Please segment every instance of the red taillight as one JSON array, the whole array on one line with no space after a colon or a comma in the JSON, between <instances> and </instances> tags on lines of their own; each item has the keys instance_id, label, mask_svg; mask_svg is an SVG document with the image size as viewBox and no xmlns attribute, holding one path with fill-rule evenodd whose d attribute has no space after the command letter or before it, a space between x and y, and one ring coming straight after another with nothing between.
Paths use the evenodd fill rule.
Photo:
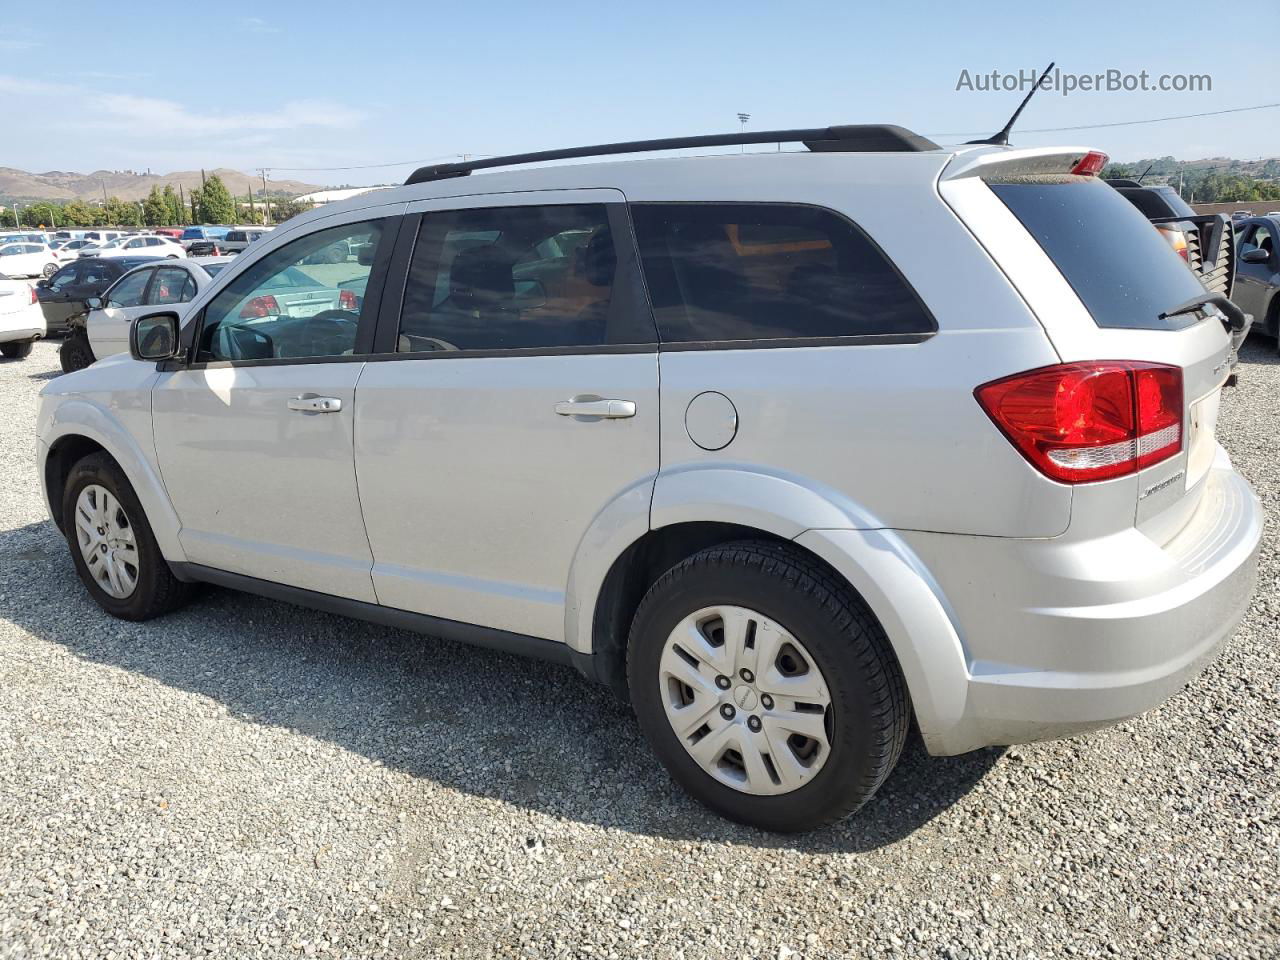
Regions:
<instances>
[{"instance_id":1,"label":"red taillight","mask_svg":"<svg viewBox=\"0 0 1280 960\"><path fill-rule=\"evenodd\" d=\"M339 309L351 312L359 312L360 307L358 297L352 290L340 290L338 301Z\"/></svg>"},{"instance_id":2,"label":"red taillight","mask_svg":"<svg viewBox=\"0 0 1280 960\"><path fill-rule=\"evenodd\" d=\"M256 318L279 315L280 311L277 300L272 295L264 295L253 298L241 309L239 316L243 318Z\"/></svg>"},{"instance_id":3,"label":"red taillight","mask_svg":"<svg viewBox=\"0 0 1280 960\"><path fill-rule=\"evenodd\" d=\"M1156 228L1178 254L1185 260L1189 260L1188 244L1185 235L1182 230L1173 227L1157 226Z\"/></svg>"},{"instance_id":4,"label":"red taillight","mask_svg":"<svg viewBox=\"0 0 1280 960\"><path fill-rule=\"evenodd\" d=\"M30 304L38 304L38 297L36 289L34 286L29 286L30 294Z\"/></svg>"},{"instance_id":5,"label":"red taillight","mask_svg":"<svg viewBox=\"0 0 1280 960\"><path fill-rule=\"evenodd\" d=\"M1050 478L1067 483L1099 481L1136 472L1179 453L1182 448L1183 398L1182 370L1178 367L1130 361L1102 361L1056 365L993 381L974 390L976 399L1000 430L1031 463Z\"/></svg>"},{"instance_id":6,"label":"red taillight","mask_svg":"<svg viewBox=\"0 0 1280 960\"><path fill-rule=\"evenodd\" d=\"M1096 176L1102 171L1108 161L1108 155L1098 151L1089 151L1075 164L1071 171L1071 175L1088 176Z\"/></svg>"}]
</instances>

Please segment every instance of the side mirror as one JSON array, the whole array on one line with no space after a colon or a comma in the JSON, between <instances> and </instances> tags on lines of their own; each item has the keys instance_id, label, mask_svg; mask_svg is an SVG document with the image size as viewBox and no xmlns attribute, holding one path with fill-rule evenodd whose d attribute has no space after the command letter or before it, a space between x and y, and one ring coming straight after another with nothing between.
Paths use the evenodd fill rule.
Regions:
<instances>
[{"instance_id":1,"label":"side mirror","mask_svg":"<svg viewBox=\"0 0 1280 960\"><path fill-rule=\"evenodd\" d=\"M96 310L101 309L105 306L103 301L100 297L94 296L86 299L86 306L91 310Z\"/></svg>"},{"instance_id":2,"label":"side mirror","mask_svg":"<svg viewBox=\"0 0 1280 960\"><path fill-rule=\"evenodd\" d=\"M1269 251L1260 248L1256 248L1244 252L1241 256L1241 261L1245 263L1262 264L1269 262L1271 255Z\"/></svg>"},{"instance_id":3,"label":"side mirror","mask_svg":"<svg viewBox=\"0 0 1280 960\"><path fill-rule=\"evenodd\" d=\"M47 288L50 286L48 278L42 278L37 281L36 286L39 288Z\"/></svg>"},{"instance_id":4,"label":"side mirror","mask_svg":"<svg viewBox=\"0 0 1280 960\"><path fill-rule=\"evenodd\" d=\"M136 319L130 326L130 353L134 359L151 362L167 360L175 356L178 350L179 314L172 311L164 311L145 315Z\"/></svg>"}]
</instances>

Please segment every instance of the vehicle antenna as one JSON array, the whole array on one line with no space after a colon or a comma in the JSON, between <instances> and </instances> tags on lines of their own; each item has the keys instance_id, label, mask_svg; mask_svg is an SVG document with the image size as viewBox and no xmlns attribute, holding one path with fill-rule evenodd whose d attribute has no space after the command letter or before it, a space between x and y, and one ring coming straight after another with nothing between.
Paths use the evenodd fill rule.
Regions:
<instances>
[{"instance_id":1,"label":"vehicle antenna","mask_svg":"<svg viewBox=\"0 0 1280 960\"><path fill-rule=\"evenodd\" d=\"M1005 125L1001 130L990 138L968 141L971 144L981 144L1005 146L1009 145L1009 136L1012 128L1020 116L1030 99L1045 81L1055 64L1051 62L1041 75Z\"/></svg>"}]
</instances>

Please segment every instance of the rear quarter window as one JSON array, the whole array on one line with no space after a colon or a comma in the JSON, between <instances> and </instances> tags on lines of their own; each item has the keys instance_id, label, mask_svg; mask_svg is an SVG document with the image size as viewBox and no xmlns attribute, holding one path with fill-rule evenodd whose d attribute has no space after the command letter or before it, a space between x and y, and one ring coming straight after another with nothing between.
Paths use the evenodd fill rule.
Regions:
<instances>
[{"instance_id":1,"label":"rear quarter window","mask_svg":"<svg viewBox=\"0 0 1280 960\"><path fill-rule=\"evenodd\" d=\"M661 339L665 343L783 341L807 341L855 337L918 338L937 330L933 317L885 254L853 222L830 210L809 206L761 203L637 203L631 208L645 274Z\"/></svg>"},{"instance_id":2,"label":"rear quarter window","mask_svg":"<svg viewBox=\"0 0 1280 960\"><path fill-rule=\"evenodd\" d=\"M1146 218L1112 187L1093 178L1063 177L987 184L1054 262L1100 328L1174 329L1196 323L1194 314L1161 319L1161 314L1207 292L1195 275Z\"/></svg>"}]
</instances>

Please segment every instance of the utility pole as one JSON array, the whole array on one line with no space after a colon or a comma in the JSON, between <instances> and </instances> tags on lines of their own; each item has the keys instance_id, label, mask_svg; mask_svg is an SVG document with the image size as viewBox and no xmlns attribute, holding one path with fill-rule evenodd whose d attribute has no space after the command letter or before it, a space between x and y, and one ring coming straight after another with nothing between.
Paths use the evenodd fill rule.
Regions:
<instances>
[{"instance_id":1,"label":"utility pole","mask_svg":"<svg viewBox=\"0 0 1280 960\"><path fill-rule=\"evenodd\" d=\"M15 201L14 206L15 227L20 229L21 227L19 212L20 208L20 204Z\"/></svg>"},{"instance_id":2,"label":"utility pole","mask_svg":"<svg viewBox=\"0 0 1280 960\"><path fill-rule=\"evenodd\" d=\"M750 119L750 113L738 112L737 117L741 125L741 129L745 134L745 129L747 124ZM741 152L745 153L745 144L741 144Z\"/></svg>"},{"instance_id":3,"label":"utility pole","mask_svg":"<svg viewBox=\"0 0 1280 960\"><path fill-rule=\"evenodd\" d=\"M100 183L102 188L103 200L104 208L107 203L107 194L105 184L105 179L100 179Z\"/></svg>"},{"instance_id":4,"label":"utility pole","mask_svg":"<svg viewBox=\"0 0 1280 960\"><path fill-rule=\"evenodd\" d=\"M271 223L271 214L269 196L268 198L267 176L268 168L259 168L262 179L264 199L265 215L265 224L268 225Z\"/></svg>"}]
</instances>

